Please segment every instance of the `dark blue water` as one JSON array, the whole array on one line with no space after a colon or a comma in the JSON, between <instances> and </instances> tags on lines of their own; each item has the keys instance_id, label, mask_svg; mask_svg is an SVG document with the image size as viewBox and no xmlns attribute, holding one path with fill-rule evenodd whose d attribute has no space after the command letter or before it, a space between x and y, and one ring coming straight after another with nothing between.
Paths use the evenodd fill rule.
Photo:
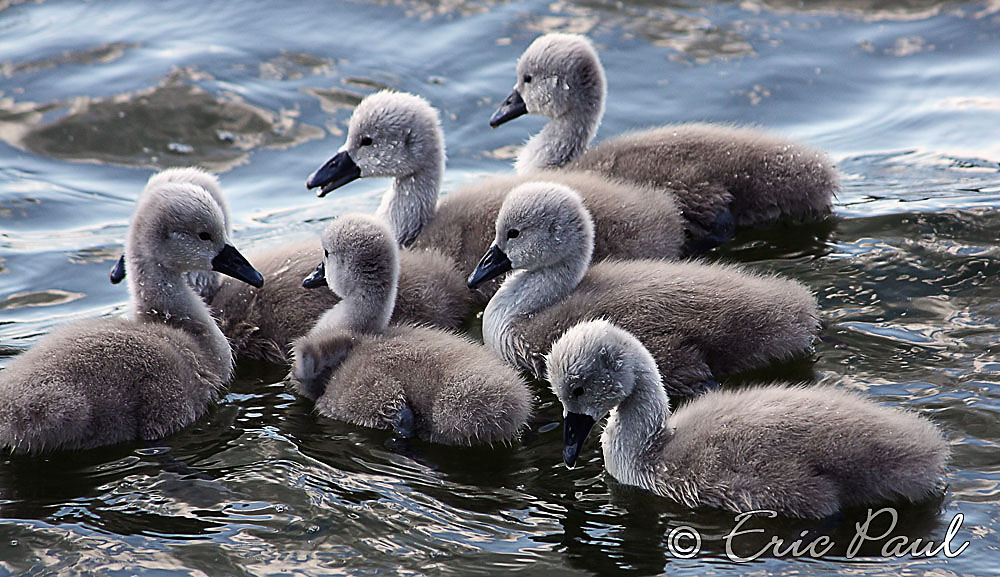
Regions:
<instances>
[{"instance_id":1,"label":"dark blue water","mask_svg":"<svg viewBox=\"0 0 1000 577\"><path fill-rule=\"evenodd\" d=\"M941 502L899 507L888 537L848 550L868 512L856 510L823 524L757 519L742 527L763 532L727 538L737 526L731 514L691 510L619 485L605 474L595 438L574 471L561 466L560 406L539 384L537 423L514 447L458 449L413 442L315 417L308 404L285 391L283 367L241 362L229 392L204 420L161 442L36 458L0 458L0 575L140 575L493 574L514 570L529 574L882 574L997 575L1000 479L1000 238L1000 9L995 2L888 1L691 3L621 2L394 2L3 2L0 17L0 365L67 320L122 313L127 295L105 280L124 236L134 199L153 169L194 163L218 171L234 212L236 242L244 252L317 231L338 212L374 209L386 182L362 181L319 201L303 187L304 178L341 145L350 109L365 95L384 86L422 94L442 111L449 155L448 188L489 172L508 171L514 148L542 125L527 117L491 132L486 120L513 83L515 58L540 33L556 30L586 33L597 42L609 81L609 102L599 138L640 126L698 120L758 125L829 150L844 179L833 220L814 226L743 232L736 241L710 255L798 278L818 294L827 328L812 358L739 378L835 382L885 403L919 412L941 427L954 448L947 491ZM806 529L838 544L819 561L767 547L772 536L789 545ZM894 557L888 538L944 542L954 526L950 547L928 558ZM689 560L676 556L682 526L698 530L702 547ZM871 522L873 536L888 528L887 513Z\"/></svg>"}]
</instances>

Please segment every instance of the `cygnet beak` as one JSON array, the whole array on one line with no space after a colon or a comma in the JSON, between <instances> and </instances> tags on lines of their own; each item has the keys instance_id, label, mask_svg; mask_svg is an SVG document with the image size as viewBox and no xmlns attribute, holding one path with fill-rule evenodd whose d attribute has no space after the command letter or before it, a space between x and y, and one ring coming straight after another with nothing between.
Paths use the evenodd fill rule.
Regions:
<instances>
[{"instance_id":1,"label":"cygnet beak","mask_svg":"<svg viewBox=\"0 0 1000 577\"><path fill-rule=\"evenodd\" d=\"M473 289L486 282L512 269L512 264L507 255L497 246L493 245L482 258L475 269L469 277L467 283L468 288Z\"/></svg>"},{"instance_id":2,"label":"cygnet beak","mask_svg":"<svg viewBox=\"0 0 1000 577\"><path fill-rule=\"evenodd\" d=\"M242 281L255 287L259 288L263 286L264 280L260 272L256 270L236 248L226 243L223 248L212 260L212 268L213 270Z\"/></svg>"},{"instance_id":3,"label":"cygnet beak","mask_svg":"<svg viewBox=\"0 0 1000 577\"><path fill-rule=\"evenodd\" d=\"M564 419L564 441L563 458L566 465L571 468L575 466L582 445L595 423L594 419L587 415L576 413L567 413Z\"/></svg>"},{"instance_id":4,"label":"cygnet beak","mask_svg":"<svg viewBox=\"0 0 1000 577\"><path fill-rule=\"evenodd\" d=\"M122 254L110 272L110 282L113 284L118 284L126 277L124 254Z\"/></svg>"},{"instance_id":5,"label":"cygnet beak","mask_svg":"<svg viewBox=\"0 0 1000 577\"><path fill-rule=\"evenodd\" d=\"M328 286L325 275L325 267L324 262L320 262L319 264L311 274L302 281L302 288L312 289L324 286Z\"/></svg>"},{"instance_id":6,"label":"cygnet beak","mask_svg":"<svg viewBox=\"0 0 1000 577\"><path fill-rule=\"evenodd\" d=\"M306 182L306 187L310 189L321 187L317 194L321 198L333 190L361 177L361 171L350 156L347 151L341 151L334 156L309 176Z\"/></svg>"},{"instance_id":7,"label":"cygnet beak","mask_svg":"<svg viewBox=\"0 0 1000 577\"><path fill-rule=\"evenodd\" d=\"M510 94L499 108L495 112L490 119L489 123L491 128L495 128L511 120L524 115L528 113L524 100L519 92L515 87Z\"/></svg>"}]
</instances>

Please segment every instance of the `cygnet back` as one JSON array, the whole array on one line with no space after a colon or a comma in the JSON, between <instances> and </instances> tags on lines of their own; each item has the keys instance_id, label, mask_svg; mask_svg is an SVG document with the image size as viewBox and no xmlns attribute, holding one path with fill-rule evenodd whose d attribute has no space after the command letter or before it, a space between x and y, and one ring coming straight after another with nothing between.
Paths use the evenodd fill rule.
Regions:
<instances>
[{"instance_id":1,"label":"cygnet back","mask_svg":"<svg viewBox=\"0 0 1000 577\"><path fill-rule=\"evenodd\" d=\"M461 270L468 270L490 244L497 212L506 194L516 185L538 178L532 175L497 175L477 180L449 192L438 200L444 169L444 137L437 112L426 100L411 94L383 91L366 97L352 115L345 144L337 154L309 177L307 186L318 189L321 196L357 178L382 176L394 179L376 214L387 219L401 245L440 250L455 261ZM597 230L595 260L612 256L622 258L677 258L684 246L684 227L679 208L672 196L659 191L590 173L565 171L557 174L545 174L544 178L566 184L579 191L594 216ZM498 283L487 283L478 290L484 301L495 291Z\"/></svg>"},{"instance_id":2,"label":"cygnet back","mask_svg":"<svg viewBox=\"0 0 1000 577\"><path fill-rule=\"evenodd\" d=\"M15 451L26 452L88 448L131 440L160 438L187 425L202 415L232 375L232 357L228 342L213 321L205 305L184 280L188 272L214 270L259 286L263 278L229 243L224 214L211 192L193 182L175 182L153 177L140 197L130 228L125 250L131 297L131 319L84 320L58 328L10 363L0 375L0 443Z\"/></svg>"},{"instance_id":3,"label":"cygnet back","mask_svg":"<svg viewBox=\"0 0 1000 577\"><path fill-rule=\"evenodd\" d=\"M481 346L451 332L416 326L388 326L398 274L397 247L391 231L378 219L363 215L343 215L329 225L323 236L324 259L306 284L317 287L324 281L342 300L319 319L312 331L295 342L291 380L300 394L316 400L316 408L321 414L358 425L393 430L404 436L415 436L440 443L464 445L510 441L521 431L530 413L531 397L524 380Z\"/></svg>"},{"instance_id":4,"label":"cygnet back","mask_svg":"<svg viewBox=\"0 0 1000 577\"><path fill-rule=\"evenodd\" d=\"M753 273L732 265L645 260L607 261L588 267L593 235L591 220L579 197L572 190L556 183L527 183L510 192L499 213L493 245L470 278L470 286L514 268L483 313L483 332L486 345L512 364L542 376L542 357L556 338L569 327L586 320L607 318L635 333L653 353L665 373L665 383L670 394L689 395L714 386L713 376L745 370L808 352L819 326L816 300L806 286L777 276Z\"/></svg>"},{"instance_id":5,"label":"cygnet back","mask_svg":"<svg viewBox=\"0 0 1000 577\"><path fill-rule=\"evenodd\" d=\"M846 507L903 499L916 502L940 493L949 449L941 434L930 422L905 411L879 406L856 394L830 386L803 387L776 384L732 391L713 391L691 400L672 414L653 357L637 337L606 321L597 320L575 325L554 343L546 362L553 390L564 407L564 461L573 467L591 427L611 413L601 438L606 468L618 481L644 488L690 507L713 506L736 512L771 510L787 516L820 518Z\"/></svg>"},{"instance_id":6,"label":"cygnet back","mask_svg":"<svg viewBox=\"0 0 1000 577\"><path fill-rule=\"evenodd\" d=\"M679 124L626 133L588 148L603 115L606 92L604 72L596 51L587 37L573 34L551 33L538 37L523 53L517 64L517 79L513 90L490 121L494 127L528 113L548 117L551 121L521 149L515 167L519 173L554 167L592 171L611 177L656 188L675 194L683 211L693 248L704 248L730 239L735 226L762 226L781 220L810 221L825 217L831 210L832 197L840 186L838 176L824 153L811 147L752 128L704 124Z\"/></svg>"}]
</instances>

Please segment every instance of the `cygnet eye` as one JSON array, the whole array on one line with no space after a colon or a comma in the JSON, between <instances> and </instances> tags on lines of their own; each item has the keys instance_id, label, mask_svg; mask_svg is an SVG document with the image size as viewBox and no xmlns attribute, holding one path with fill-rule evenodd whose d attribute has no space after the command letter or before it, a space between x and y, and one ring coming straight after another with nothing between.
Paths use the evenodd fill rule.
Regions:
<instances>
[{"instance_id":1,"label":"cygnet eye","mask_svg":"<svg viewBox=\"0 0 1000 577\"><path fill-rule=\"evenodd\" d=\"M202 240L207 241L211 241L212 239L212 235L207 232L200 232L198 236Z\"/></svg>"},{"instance_id":2,"label":"cygnet eye","mask_svg":"<svg viewBox=\"0 0 1000 577\"><path fill-rule=\"evenodd\" d=\"M326 249L324 249L324 257L327 258L329 257L329 251Z\"/></svg>"},{"instance_id":3,"label":"cygnet eye","mask_svg":"<svg viewBox=\"0 0 1000 577\"><path fill-rule=\"evenodd\" d=\"M369 136L365 136L361 138L359 142L359 146L363 146L361 147L372 145L373 142L371 137Z\"/></svg>"},{"instance_id":4,"label":"cygnet eye","mask_svg":"<svg viewBox=\"0 0 1000 577\"><path fill-rule=\"evenodd\" d=\"M572 391L573 396L576 397L580 397L584 392L584 390L583 386L576 386Z\"/></svg>"},{"instance_id":5,"label":"cygnet eye","mask_svg":"<svg viewBox=\"0 0 1000 577\"><path fill-rule=\"evenodd\" d=\"M509 239L513 239L518 237L520 233L521 232L517 229L509 229L507 233L507 238Z\"/></svg>"},{"instance_id":6,"label":"cygnet eye","mask_svg":"<svg viewBox=\"0 0 1000 577\"><path fill-rule=\"evenodd\" d=\"M524 74L522 78L523 83L527 84L532 82L532 75L530 74Z\"/></svg>"}]
</instances>

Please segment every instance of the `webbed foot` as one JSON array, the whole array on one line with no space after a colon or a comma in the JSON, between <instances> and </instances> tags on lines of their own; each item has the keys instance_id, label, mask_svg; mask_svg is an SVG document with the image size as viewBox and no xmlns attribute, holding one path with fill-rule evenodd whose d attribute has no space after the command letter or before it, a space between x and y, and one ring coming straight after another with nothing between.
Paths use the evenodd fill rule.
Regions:
<instances>
[{"instance_id":1,"label":"webbed foot","mask_svg":"<svg viewBox=\"0 0 1000 577\"><path fill-rule=\"evenodd\" d=\"M393 431L399 436L405 438L412 438L416 436L416 417L413 411L407 403L404 403L400 410L396 414L393 424Z\"/></svg>"},{"instance_id":2,"label":"webbed foot","mask_svg":"<svg viewBox=\"0 0 1000 577\"><path fill-rule=\"evenodd\" d=\"M713 248L729 241L735 236L736 226L735 220L729 208L725 207L716 213L715 218L707 229L704 235L690 240L687 244L687 254L697 254L705 252Z\"/></svg>"}]
</instances>

